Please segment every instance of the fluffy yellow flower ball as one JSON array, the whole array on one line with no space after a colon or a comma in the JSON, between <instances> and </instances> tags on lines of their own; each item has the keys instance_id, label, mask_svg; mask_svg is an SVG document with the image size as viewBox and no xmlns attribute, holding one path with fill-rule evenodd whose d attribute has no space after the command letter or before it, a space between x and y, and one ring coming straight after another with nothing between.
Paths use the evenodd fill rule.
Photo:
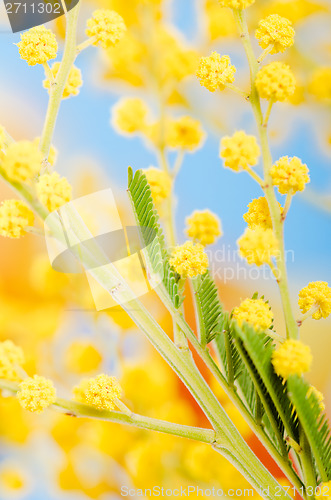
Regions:
<instances>
[{"instance_id":1,"label":"fluffy yellow flower ball","mask_svg":"<svg viewBox=\"0 0 331 500\"><path fill-rule=\"evenodd\" d=\"M272 221L269 208L268 203L266 198L262 196L256 199L253 199L251 203L248 204L248 212L243 215L243 219L247 222L248 228L252 229L256 229L258 227L265 229L273 229ZM282 213L283 209L279 203L280 210Z\"/></svg>"},{"instance_id":2,"label":"fluffy yellow flower ball","mask_svg":"<svg viewBox=\"0 0 331 500\"><path fill-rule=\"evenodd\" d=\"M212 244L222 235L221 224L220 220L217 215L208 210L202 211L194 211L190 216L186 218L186 222L187 226L186 232L187 236L191 238L196 242L200 243L204 246Z\"/></svg>"},{"instance_id":3,"label":"fluffy yellow flower ball","mask_svg":"<svg viewBox=\"0 0 331 500\"><path fill-rule=\"evenodd\" d=\"M270 171L270 174L272 178L273 185L277 186L280 193L282 194L286 194L290 192L293 194L299 191L304 191L306 184L310 182L309 171L307 165L303 164L300 159L296 157L290 158L286 156L279 159L273 166Z\"/></svg>"},{"instance_id":4,"label":"fluffy yellow flower ball","mask_svg":"<svg viewBox=\"0 0 331 500\"><path fill-rule=\"evenodd\" d=\"M79 94L80 87L83 85L81 70L75 66L72 66L64 89L62 98L65 99L71 96L75 96ZM60 66L60 62L55 62L50 69L55 80L56 79ZM43 82L43 86L50 91L52 83L48 77Z\"/></svg>"},{"instance_id":5,"label":"fluffy yellow flower ball","mask_svg":"<svg viewBox=\"0 0 331 500\"><path fill-rule=\"evenodd\" d=\"M24 353L20 346L16 346L11 340L7 340L0 343L0 378L5 379L12 381L17 381L21 379L17 369L24 364L25 360Z\"/></svg>"},{"instance_id":6,"label":"fluffy yellow flower ball","mask_svg":"<svg viewBox=\"0 0 331 500\"><path fill-rule=\"evenodd\" d=\"M92 372L98 369L102 361L102 356L98 350L90 342L77 340L72 343L68 348L65 355L65 363L67 368L72 372L79 374L87 373Z\"/></svg>"},{"instance_id":7,"label":"fluffy yellow flower ball","mask_svg":"<svg viewBox=\"0 0 331 500\"><path fill-rule=\"evenodd\" d=\"M120 398L122 394L122 390L116 378L116 377L109 376L104 374L100 374L95 378L82 380L81 382L73 391L75 399L80 402L98 408L98 409L113 410L116 405L116 400Z\"/></svg>"},{"instance_id":8,"label":"fluffy yellow flower ball","mask_svg":"<svg viewBox=\"0 0 331 500\"><path fill-rule=\"evenodd\" d=\"M327 318L331 313L331 288L329 287L327 282L319 281L315 282L311 282L299 292L299 299L298 303L301 310L304 314L316 307L317 309L312 316L314 319L318 320L322 318Z\"/></svg>"},{"instance_id":9,"label":"fluffy yellow flower ball","mask_svg":"<svg viewBox=\"0 0 331 500\"><path fill-rule=\"evenodd\" d=\"M238 239L237 243L239 247L239 252L242 257L246 259L249 264L255 264L258 266L265 264L270 264L272 257L277 255L279 250L279 244L272 230L273 229L265 229L258 227L255 229L246 229L245 233Z\"/></svg>"},{"instance_id":10,"label":"fluffy yellow flower ball","mask_svg":"<svg viewBox=\"0 0 331 500\"><path fill-rule=\"evenodd\" d=\"M21 406L25 409L31 412L40 413L46 408L52 405L56 400L56 390L52 381L41 376L34 375L34 377L26 379L20 383L17 398Z\"/></svg>"},{"instance_id":11,"label":"fluffy yellow flower ball","mask_svg":"<svg viewBox=\"0 0 331 500\"><path fill-rule=\"evenodd\" d=\"M220 157L224 159L224 165L232 170L237 171L248 168L250 166L254 166L257 164L260 153L260 149L257 143L255 136L248 135L243 131L238 131L232 136L226 136L222 138L221 142Z\"/></svg>"},{"instance_id":12,"label":"fluffy yellow flower ball","mask_svg":"<svg viewBox=\"0 0 331 500\"><path fill-rule=\"evenodd\" d=\"M208 256L204 251L204 247L200 243L195 244L191 241L187 241L182 245L174 248L171 255L170 262L171 267L183 278L191 278L205 274L208 268Z\"/></svg>"},{"instance_id":13,"label":"fluffy yellow flower ball","mask_svg":"<svg viewBox=\"0 0 331 500\"><path fill-rule=\"evenodd\" d=\"M219 0L220 6L223 7L228 7L234 9L244 9L248 7L254 3L256 1L254 0Z\"/></svg>"},{"instance_id":14,"label":"fluffy yellow flower ball","mask_svg":"<svg viewBox=\"0 0 331 500\"><path fill-rule=\"evenodd\" d=\"M33 66L37 64L44 64L50 60L56 58L58 47L55 35L51 30L47 29L43 26L37 26L21 34L21 41L17 44L21 58L27 61L30 66Z\"/></svg>"},{"instance_id":15,"label":"fluffy yellow flower ball","mask_svg":"<svg viewBox=\"0 0 331 500\"><path fill-rule=\"evenodd\" d=\"M18 238L24 235L25 231L28 226L32 226L34 222L34 214L28 207L25 203L19 200L6 200L1 204L0 209L0 235L5 237L14 238Z\"/></svg>"},{"instance_id":16,"label":"fluffy yellow flower ball","mask_svg":"<svg viewBox=\"0 0 331 500\"><path fill-rule=\"evenodd\" d=\"M208 57L202 57L196 75L200 80L200 84L212 92L216 91L217 89L224 90L227 84L234 82L236 69L235 66L231 65L231 60L229 56L225 55L221 57L220 54L215 51Z\"/></svg>"},{"instance_id":17,"label":"fluffy yellow flower ball","mask_svg":"<svg viewBox=\"0 0 331 500\"><path fill-rule=\"evenodd\" d=\"M281 377L286 380L290 375L298 375L300 376L309 371L312 363L312 354L309 346L303 344L301 341L291 339L285 341L278 349L273 352L272 358L272 362L275 372Z\"/></svg>"},{"instance_id":18,"label":"fluffy yellow flower ball","mask_svg":"<svg viewBox=\"0 0 331 500\"><path fill-rule=\"evenodd\" d=\"M113 116L112 118L114 126L121 132L131 134L143 131L146 125L146 119L149 111L148 108L143 100L139 98L127 98L122 100L113 108Z\"/></svg>"},{"instance_id":19,"label":"fluffy yellow flower ball","mask_svg":"<svg viewBox=\"0 0 331 500\"><path fill-rule=\"evenodd\" d=\"M115 45L125 35L126 27L123 19L117 12L107 9L100 9L95 11L90 19L88 19L86 32L87 36L94 39L94 45L100 45L103 49L108 49Z\"/></svg>"},{"instance_id":20,"label":"fluffy yellow flower ball","mask_svg":"<svg viewBox=\"0 0 331 500\"><path fill-rule=\"evenodd\" d=\"M256 77L255 84L261 98L277 101L284 101L294 94L296 86L296 80L289 66L282 62L272 62L259 70Z\"/></svg>"},{"instance_id":21,"label":"fluffy yellow flower ball","mask_svg":"<svg viewBox=\"0 0 331 500\"><path fill-rule=\"evenodd\" d=\"M63 205L71 200L72 192L72 188L71 186L65 177L61 178L57 172L50 174L45 174L39 177L36 187L37 194L39 199L46 207L50 212L57 210Z\"/></svg>"},{"instance_id":22,"label":"fluffy yellow flower ball","mask_svg":"<svg viewBox=\"0 0 331 500\"><path fill-rule=\"evenodd\" d=\"M201 146L204 136L204 131L202 130L201 123L189 116L184 116L172 121L171 121L168 128L167 139L167 146L174 149L181 149L185 151L193 152L194 151Z\"/></svg>"},{"instance_id":23,"label":"fluffy yellow flower ball","mask_svg":"<svg viewBox=\"0 0 331 500\"><path fill-rule=\"evenodd\" d=\"M143 170L144 174L145 174L150 187L154 203L157 207L161 205L169 196L171 192L172 186L172 181L170 175L163 171L154 167L150 167L150 168Z\"/></svg>"},{"instance_id":24,"label":"fluffy yellow flower ball","mask_svg":"<svg viewBox=\"0 0 331 500\"><path fill-rule=\"evenodd\" d=\"M3 168L10 179L14 181L23 182L30 180L38 174L42 166L43 156L34 142L26 141L19 141L9 145L3 158Z\"/></svg>"},{"instance_id":25,"label":"fluffy yellow flower ball","mask_svg":"<svg viewBox=\"0 0 331 500\"><path fill-rule=\"evenodd\" d=\"M255 35L258 40L261 47L265 49L272 45L273 47L270 53L273 54L286 51L285 50L293 45L295 33L291 21L286 18L282 17L277 14L273 14L259 22L259 27L256 31Z\"/></svg>"},{"instance_id":26,"label":"fluffy yellow flower ball","mask_svg":"<svg viewBox=\"0 0 331 500\"><path fill-rule=\"evenodd\" d=\"M308 88L309 92L315 96L319 100L331 100L331 67L320 67L314 71Z\"/></svg>"},{"instance_id":27,"label":"fluffy yellow flower ball","mask_svg":"<svg viewBox=\"0 0 331 500\"><path fill-rule=\"evenodd\" d=\"M262 330L264 331L272 327L273 319L273 314L269 305L262 299L250 299L248 298L241 302L240 306L235 308L232 313L232 317L237 321L240 326L245 322L253 326L257 331Z\"/></svg>"}]
</instances>

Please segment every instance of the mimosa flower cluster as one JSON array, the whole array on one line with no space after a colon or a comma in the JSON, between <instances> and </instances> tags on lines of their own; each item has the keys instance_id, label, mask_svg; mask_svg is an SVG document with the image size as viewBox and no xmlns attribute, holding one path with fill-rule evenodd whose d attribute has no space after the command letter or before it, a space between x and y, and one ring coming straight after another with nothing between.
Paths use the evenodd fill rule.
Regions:
<instances>
[{"instance_id":1,"label":"mimosa flower cluster","mask_svg":"<svg viewBox=\"0 0 331 500\"><path fill-rule=\"evenodd\" d=\"M273 321L273 314L269 305L269 304L262 299L248 299L248 298L241 302L240 306L235 308L232 313L232 317L237 320L237 321L240 326L245 322L253 326L257 331L264 330L271 328Z\"/></svg>"}]
</instances>

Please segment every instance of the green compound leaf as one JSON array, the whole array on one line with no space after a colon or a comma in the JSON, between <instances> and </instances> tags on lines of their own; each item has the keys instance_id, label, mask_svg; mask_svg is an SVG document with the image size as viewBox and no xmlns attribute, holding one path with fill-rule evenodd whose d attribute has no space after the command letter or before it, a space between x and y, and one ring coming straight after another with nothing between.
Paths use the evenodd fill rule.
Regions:
<instances>
[{"instance_id":1,"label":"green compound leaf","mask_svg":"<svg viewBox=\"0 0 331 500\"><path fill-rule=\"evenodd\" d=\"M223 307L218 297L218 290L208 270L203 276L193 279L194 292L195 292L196 306L198 310L200 338L200 344L204 347L213 340L223 329L223 324L225 320L225 316L223 312Z\"/></svg>"},{"instance_id":2,"label":"green compound leaf","mask_svg":"<svg viewBox=\"0 0 331 500\"><path fill-rule=\"evenodd\" d=\"M287 451L284 439L285 433L297 442L299 438L298 421L291 402L288 397L287 392L287 387L274 371L271 360L273 352L275 348L271 339L263 333L258 333L250 326L245 324L240 327L233 321L233 333L236 339L236 346L246 366L265 411L263 422L272 440L277 439L278 445L281 452L285 454Z\"/></svg>"},{"instance_id":3,"label":"green compound leaf","mask_svg":"<svg viewBox=\"0 0 331 500\"><path fill-rule=\"evenodd\" d=\"M215 345L219 358L228 381L230 385L233 385L236 380L240 378L240 376L245 370L245 366L242 361L238 351L235 345L234 338L231 331L229 317L226 312L222 319L223 321L223 326L222 333L216 336L215 341Z\"/></svg>"},{"instance_id":4,"label":"green compound leaf","mask_svg":"<svg viewBox=\"0 0 331 500\"><path fill-rule=\"evenodd\" d=\"M316 467L320 475L320 479L324 482L331 480L331 433L328 421L326 415L321 411L320 404L314 392L308 392L311 386L302 377L296 376L290 376L287 383L288 389L288 394L291 401L296 410L299 421L304 431L312 451L315 461Z\"/></svg>"},{"instance_id":5,"label":"green compound leaf","mask_svg":"<svg viewBox=\"0 0 331 500\"><path fill-rule=\"evenodd\" d=\"M128 192L134 213L137 225L139 229L143 244L148 270L148 278L150 282L161 283L165 289L170 302L177 310L181 305L184 298L179 285L179 277L171 268L169 262L169 255L166 247L164 235L159 222L159 217L155 208L152 197L151 190L145 175L141 170L136 171L134 175L131 167L128 168Z\"/></svg>"}]
</instances>

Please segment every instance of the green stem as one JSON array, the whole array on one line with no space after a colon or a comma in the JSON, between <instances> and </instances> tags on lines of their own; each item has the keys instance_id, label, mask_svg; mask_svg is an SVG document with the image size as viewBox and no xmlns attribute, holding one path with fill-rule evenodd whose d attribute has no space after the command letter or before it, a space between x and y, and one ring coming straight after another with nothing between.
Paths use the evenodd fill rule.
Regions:
<instances>
[{"instance_id":1,"label":"green stem","mask_svg":"<svg viewBox=\"0 0 331 500\"><path fill-rule=\"evenodd\" d=\"M293 198L293 194L292 189L287 195L285 203L281 217L282 223L284 223L288 214L291 204Z\"/></svg>"},{"instance_id":2,"label":"green stem","mask_svg":"<svg viewBox=\"0 0 331 500\"><path fill-rule=\"evenodd\" d=\"M316 479L314 471L314 467L311 449L304 431L300 425L300 445L302 449L302 453L300 455L301 463L304 477L305 485L305 498L308 499L312 497L315 498ZM308 493L308 488L312 488L312 494Z\"/></svg>"},{"instance_id":3,"label":"green stem","mask_svg":"<svg viewBox=\"0 0 331 500\"><path fill-rule=\"evenodd\" d=\"M272 99L270 99L263 123L263 127L265 127L265 129L268 125L272 109L273 106L275 101Z\"/></svg>"},{"instance_id":4,"label":"green stem","mask_svg":"<svg viewBox=\"0 0 331 500\"><path fill-rule=\"evenodd\" d=\"M81 2L78 2L76 6L67 13L67 26L64 53L62 61L56 78L55 85L51 86L50 93L50 97L45 121L40 143L40 149L46 160L48 157L51 145L55 127L64 90L70 71L76 57L76 35L79 10Z\"/></svg>"},{"instance_id":5,"label":"green stem","mask_svg":"<svg viewBox=\"0 0 331 500\"><path fill-rule=\"evenodd\" d=\"M65 410L71 416L84 418L87 417L110 422L129 425L144 429L152 430L206 443L213 444L215 441L215 430L188 426L139 415L134 413L127 413L116 411L100 410L84 404L68 400L58 398L52 406ZM19 391L19 385L6 380L0 380L0 388L11 392L15 394Z\"/></svg>"},{"instance_id":6,"label":"green stem","mask_svg":"<svg viewBox=\"0 0 331 500\"><path fill-rule=\"evenodd\" d=\"M239 31L249 64L251 76L251 91L250 100L256 121L261 144L263 161L264 179L264 191L268 203L273 224L273 229L276 237L279 243L279 252L277 256L277 265L279 272L279 278L278 283L281 297L286 328L288 338L298 339L298 328L294 317L291 305L285 257L284 235L279 206L273 186L270 171L272 164L272 159L268 139L267 129L263 124L263 116L261 106L260 98L255 85L255 81L258 70L258 64L254 54L249 35L245 16L243 11L234 11L234 15L238 25Z\"/></svg>"}]
</instances>

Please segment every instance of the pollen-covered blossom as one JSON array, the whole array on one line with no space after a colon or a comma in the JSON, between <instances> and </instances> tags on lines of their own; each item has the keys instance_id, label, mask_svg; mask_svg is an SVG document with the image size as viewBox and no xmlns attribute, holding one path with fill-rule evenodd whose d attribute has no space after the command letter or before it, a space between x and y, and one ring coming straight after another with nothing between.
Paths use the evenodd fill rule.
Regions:
<instances>
[{"instance_id":1,"label":"pollen-covered blossom","mask_svg":"<svg viewBox=\"0 0 331 500\"><path fill-rule=\"evenodd\" d=\"M296 86L296 80L289 66L282 62L272 62L259 70L256 77L255 84L261 98L277 101L284 101L294 94Z\"/></svg>"},{"instance_id":2,"label":"pollen-covered blossom","mask_svg":"<svg viewBox=\"0 0 331 500\"><path fill-rule=\"evenodd\" d=\"M319 404L320 410L323 411L325 410L324 397L324 395L313 386L311 385L308 390L306 396L308 399L312 393L313 394L314 394Z\"/></svg>"},{"instance_id":3,"label":"pollen-covered blossom","mask_svg":"<svg viewBox=\"0 0 331 500\"><path fill-rule=\"evenodd\" d=\"M26 181L30 180L38 174L41 168L43 157L42 153L39 151L38 147L34 142L26 141L18 141L9 145L3 158L3 168L10 179L14 181Z\"/></svg>"},{"instance_id":4,"label":"pollen-covered blossom","mask_svg":"<svg viewBox=\"0 0 331 500\"><path fill-rule=\"evenodd\" d=\"M244 9L248 7L254 3L256 1L254 0L219 0L221 7L228 7L234 9Z\"/></svg>"},{"instance_id":5,"label":"pollen-covered blossom","mask_svg":"<svg viewBox=\"0 0 331 500\"><path fill-rule=\"evenodd\" d=\"M34 214L23 201L19 200L5 200L0 207L0 235L5 237L14 238L18 238L24 235L25 231L28 226L32 226L34 222Z\"/></svg>"},{"instance_id":6,"label":"pollen-covered blossom","mask_svg":"<svg viewBox=\"0 0 331 500\"><path fill-rule=\"evenodd\" d=\"M79 94L80 88L83 84L82 75L80 69L73 65L70 70L68 78L65 85L62 98L65 99L71 96L75 96ZM54 79L56 79L60 66L60 62L55 62L50 69ZM48 77L43 82L43 86L50 91L52 83Z\"/></svg>"},{"instance_id":7,"label":"pollen-covered blossom","mask_svg":"<svg viewBox=\"0 0 331 500\"><path fill-rule=\"evenodd\" d=\"M219 52L214 51L209 57L201 57L199 67L196 74L200 80L200 84L212 92L216 91L217 89L224 90L226 84L230 84L234 82L236 69L235 66L231 65L231 60L228 55L220 56Z\"/></svg>"},{"instance_id":8,"label":"pollen-covered blossom","mask_svg":"<svg viewBox=\"0 0 331 500\"><path fill-rule=\"evenodd\" d=\"M157 207L164 202L166 198L170 195L172 186L172 182L171 178L169 174L159 169L154 167L150 167L150 168L143 170L144 174L145 174L150 187L154 203Z\"/></svg>"},{"instance_id":9,"label":"pollen-covered blossom","mask_svg":"<svg viewBox=\"0 0 331 500\"><path fill-rule=\"evenodd\" d=\"M17 381L21 379L17 369L24 364L25 360L24 354L22 348L16 345L10 340L6 340L0 343L0 378L5 379L12 381Z\"/></svg>"},{"instance_id":10,"label":"pollen-covered blossom","mask_svg":"<svg viewBox=\"0 0 331 500\"><path fill-rule=\"evenodd\" d=\"M127 98L123 99L117 103L113 110L113 115L112 119L115 126L119 131L129 134L140 132L145 128L146 124L146 120L148 113L148 108L143 100L139 98Z\"/></svg>"},{"instance_id":11,"label":"pollen-covered blossom","mask_svg":"<svg viewBox=\"0 0 331 500\"><path fill-rule=\"evenodd\" d=\"M271 263L272 257L277 255L279 250L279 245L272 229L264 229L260 227L253 229L246 229L245 233L238 239L237 243L239 247L239 254L246 259L249 264L255 264L258 266Z\"/></svg>"},{"instance_id":12,"label":"pollen-covered blossom","mask_svg":"<svg viewBox=\"0 0 331 500\"><path fill-rule=\"evenodd\" d=\"M245 322L253 326L257 330L265 330L269 329L272 325L273 319L273 314L269 305L269 304L262 299L252 299L248 298L241 302L239 307L234 308L232 315L233 318L236 319L240 327L244 322Z\"/></svg>"},{"instance_id":13,"label":"pollen-covered blossom","mask_svg":"<svg viewBox=\"0 0 331 500\"><path fill-rule=\"evenodd\" d=\"M49 152L49 154L47 160L50 165L54 166L56 162L58 153L56 148L52 145L51 146ZM33 142L39 148L40 141L40 137L36 137Z\"/></svg>"},{"instance_id":14,"label":"pollen-covered blossom","mask_svg":"<svg viewBox=\"0 0 331 500\"><path fill-rule=\"evenodd\" d=\"M314 319L318 320L322 318L327 318L331 313L331 289L327 282L319 281L315 282L311 282L299 292L299 299L298 303L301 310L304 314L313 309L317 308L317 309L312 316Z\"/></svg>"},{"instance_id":15,"label":"pollen-covered blossom","mask_svg":"<svg viewBox=\"0 0 331 500\"><path fill-rule=\"evenodd\" d=\"M93 12L92 18L88 19L86 32L87 36L94 39L94 45L100 45L103 49L108 49L115 45L125 35L126 27L123 19L116 11L105 9L99 9Z\"/></svg>"},{"instance_id":16,"label":"pollen-covered blossom","mask_svg":"<svg viewBox=\"0 0 331 500\"><path fill-rule=\"evenodd\" d=\"M72 192L72 188L71 186L65 177L60 177L56 171L51 174L45 174L39 177L36 187L37 194L39 199L46 207L50 212L57 210L63 205L71 200Z\"/></svg>"},{"instance_id":17,"label":"pollen-covered blossom","mask_svg":"<svg viewBox=\"0 0 331 500\"><path fill-rule=\"evenodd\" d=\"M52 381L42 376L35 375L22 381L19 386L19 390L17 394L17 399L23 408L31 412L40 413L46 408L52 405L56 399L56 390Z\"/></svg>"},{"instance_id":18,"label":"pollen-covered blossom","mask_svg":"<svg viewBox=\"0 0 331 500\"><path fill-rule=\"evenodd\" d=\"M310 347L298 340L288 339L278 349L273 352L272 359L272 363L276 373L284 379L286 380L290 375L298 375L300 376L309 371L312 363L312 356Z\"/></svg>"},{"instance_id":19,"label":"pollen-covered blossom","mask_svg":"<svg viewBox=\"0 0 331 500\"><path fill-rule=\"evenodd\" d=\"M259 22L259 27L256 31L255 35L258 40L261 47L265 49L272 45L272 49L270 53L273 54L286 51L284 50L293 45L294 41L295 32L289 19L282 17L277 14L273 14Z\"/></svg>"},{"instance_id":20,"label":"pollen-covered blossom","mask_svg":"<svg viewBox=\"0 0 331 500\"><path fill-rule=\"evenodd\" d=\"M257 143L255 136L248 135L243 131L236 131L233 136L226 136L222 138L221 142L220 157L224 159L224 165L232 170L237 171L248 168L250 166L256 166L260 153L260 149Z\"/></svg>"},{"instance_id":21,"label":"pollen-covered blossom","mask_svg":"<svg viewBox=\"0 0 331 500\"><path fill-rule=\"evenodd\" d=\"M331 101L331 67L319 67L313 72L310 83L308 87L309 92L313 95L319 100L326 100Z\"/></svg>"},{"instance_id":22,"label":"pollen-covered blossom","mask_svg":"<svg viewBox=\"0 0 331 500\"><path fill-rule=\"evenodd\" d=\"M222 235L221 223L217 215L208 210L202 211L194 211L190 216L186 218L186 222L187 226L186 232L187 236L191 238L196 242L200 243L204 246L212 244Z\"/></svg>"},{"instance_id":23,"label":"pollen-covered blossom","mask_svg":"<svg viewBox=\"0 0 331 500\"><path fill-rule=\"evenodd\" d=\"M47 29L43 26L37 26L21 34L21 41L17 44L21 58L27 61L29 65L44 64L50 60L56 58L58 47L55 35L51 30Z\"/></svg>"},{"instance_id":24,"label":"pollen-covered blossom","mask_svg":"<svg viewBox=\"0 0 331 500\"><path fill-rule=\"evenodd\" d=\"M80 384L74 388L73 393L76 400L82 403L101 409L111 410L115 408L116 404L116 400L120 398L122 394L122 390L116 377L100 374L95 378L82 380Z\"/></svg>"},{"instance_id":25,"label":"pollen-covered blossom","mask_svg":"<svg viewBox=\"0 0 331 500\"><path fill-rule=\"evenodd\" d=\"M174 149L182 149L183 151L187 151L192 152L198 148L202 143L204 136L204 131L202 130L201 123L189 116L183 116L171 121L168 128L167 139L167 146Z\"/></svg>"},{"instance_id":26,"label":"pollen-covered blossom","mask_svg":"<svg viewBox=\"0 0 331 500\"><path fill-rule=\"evenodd\" d=\"M264 229L272 229L273 226L269 208L268 203L266 198L262 196L256 199L253 199L248 205L248 212L243 215L243 219L247 222L248 228L253 229L260 227ZM282 212L282 208L280 204L279 205L280 211Z\"/></svg>"},{"instance_id":27,"label":"pollen-covered blossom","mask_svg":"<svg viewBox=\"0 0 331 500\"><path fill-rule=\"evenodd\" d=\"M192 278L203 274L207 271L209 263L208 262L208 257L204 250L204 246L199 243L195 244L191 241L187 241L182 245L174 248L171 255L170 262L171 267L183 278Z\"/></svg>"},{"instance_id":28,"label":"pollen-covered blossom","mask_svg":"<svg viewBox=\"0 0 331 500\"><path fill-rule=\"evenodd\" d=\"M303 191L305 189L305 185L310 182L309 171L307 165L302 163L300 159L296 157L290 158L287 156L281 158L271 167L270 174L272 179L273 185L277 186L280 193L282 194L286 194L290 192L293 194L299 191Z\"/></svg>"}]
</instances>

